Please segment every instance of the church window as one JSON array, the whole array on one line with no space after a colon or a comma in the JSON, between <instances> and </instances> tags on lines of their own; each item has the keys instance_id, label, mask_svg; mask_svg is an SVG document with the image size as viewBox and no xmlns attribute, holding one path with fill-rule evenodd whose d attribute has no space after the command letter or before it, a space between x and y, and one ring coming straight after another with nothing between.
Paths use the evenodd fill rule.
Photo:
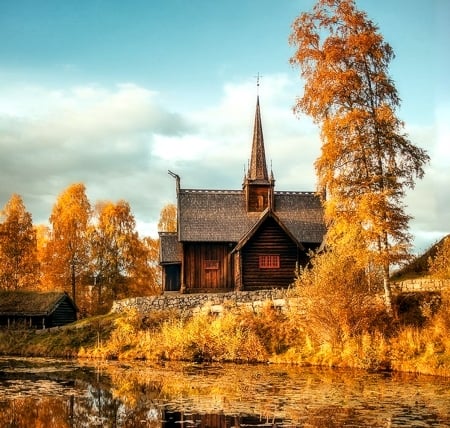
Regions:
<instances>
[{"instance_id":1,"label":"church window","mask_svg":"<svg viewBox=\"0 0 450 428\"><path fill-rule=\"evenodd\" d=\"M264 197L261 195L260 194L257 198L257 208L259 209L263 209L264 207Z\"/></svg>"},{"instance_id":2,"label":"church window","mask_svg":"<svg viewBox=\"0 0 450 428\"><path fill-rule=\"evenodd\" d=\"M278 269L280 266L280 256L278 255L260 255L259 258L259 268L262 269Z\"/></svg>"}]
</instances>

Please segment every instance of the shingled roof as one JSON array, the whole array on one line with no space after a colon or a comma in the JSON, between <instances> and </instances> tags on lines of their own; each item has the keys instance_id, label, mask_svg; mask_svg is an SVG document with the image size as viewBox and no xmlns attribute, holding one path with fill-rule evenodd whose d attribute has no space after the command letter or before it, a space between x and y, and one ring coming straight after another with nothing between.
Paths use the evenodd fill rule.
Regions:
<instances>
[{"instance_id":1,"label":"shingled roof","mask_svg":"<svg viewBox=\"0 0 450 428\"><path fill-rule=\"evenodd\" d=\"M163 264L179 263L182 258L182 250L180 242L178 240L178 236L176 232L159 232L160 242L160 252L159 250L160 263Z\"/></svg>"},{"instance_id":2,"label":"shingled roof","mask_svg":"<svg viewBox=\"0 0 450 428\"><path fill-rule=\"evenodd\" d=\"M198 190L180 189L178 194L179 212L179 242L237 242L254 227L264 213L258 212L247 212L243 191L239 190ZM321 243L325 232L325 226L323 220L323 211L320 199L314 192L274 192L274 212L292 236L300 243Z\"/></svg>"}]
</instances>

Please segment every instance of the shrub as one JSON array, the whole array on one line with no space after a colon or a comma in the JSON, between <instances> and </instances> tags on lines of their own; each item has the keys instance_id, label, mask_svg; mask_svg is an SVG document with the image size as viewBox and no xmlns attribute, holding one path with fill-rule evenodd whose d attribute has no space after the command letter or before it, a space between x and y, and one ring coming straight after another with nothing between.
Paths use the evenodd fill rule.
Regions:
<instances>
[{"instance_id":1,"label":"shrub","mask_svg":"<svg viewBox=\"0 0 450 428\"><path fill-rule=\"evenodd\" d=\"M371 332L387 327L386 316L383 303L370 292L366 275L352 257L337 251L321 253L313 257L311 268L304 270L299 277L296 283L296 293L304 304L305 329L308 336L317 344L328 344L333 347L341 345L347 339L366 332Z\"/></svg>"}]
</instances>

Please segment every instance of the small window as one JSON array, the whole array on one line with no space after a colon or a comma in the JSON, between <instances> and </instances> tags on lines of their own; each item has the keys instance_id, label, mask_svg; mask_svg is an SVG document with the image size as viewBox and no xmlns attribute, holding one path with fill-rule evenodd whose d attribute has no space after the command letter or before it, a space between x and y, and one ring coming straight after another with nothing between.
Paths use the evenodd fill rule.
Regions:
<instances>
[{"instance_id":1,"label":"small window","mask_svg":"<svg viewBox=\"0 0 450 428\"><path fill-rule=\"evenodd\" d=\"M264 269L278 269L280 266L280 259L279 255L260 255L259 258L259 268Z\"/></svg>"},{"instance_id":2,"label":"small window","mask_svg":"<svg viewBox=\"0 0 450 428\"><path fill-rule=\"evenodd\" d=\"M264 196L260 195L257 198L257 208L259 209L263 209L264 207Z\"/></svg>"},{"instance_id":3,"label":"small window","mask_svg":"<svg viewBox=\"0 0 450 428\"><path fill-rule=\"evenodd\" d=\"M217 260L205 260L204 263L204 269L207 270L218 270L219 268L219 261Z\"/></svg>"}]
</instances>

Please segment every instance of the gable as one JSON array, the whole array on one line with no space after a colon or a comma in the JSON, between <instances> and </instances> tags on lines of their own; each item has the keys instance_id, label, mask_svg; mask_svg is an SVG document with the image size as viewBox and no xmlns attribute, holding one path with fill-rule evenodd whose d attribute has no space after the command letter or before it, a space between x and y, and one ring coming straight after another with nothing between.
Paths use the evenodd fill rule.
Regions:
<instances>
[{"instance_id":1,"label":"gable","mask_svg":"<svg viewBox=\"0 0 450 428\"><path fill-rule=\"evenodd\" d=\"M258 247L261 251L265 251L277 253L277 254L285 248L296 249L299 245L287 232L277 220L274 216L268 215L264 219L258 226L250 236L239 243L236 249L244 249L247 247Z\"/></svg>"},{"instance_id":2,"label":"gable","mask_svg":"<svg viewBox=\"0 0 450 428\"><path fill-rule=\"evenodd\" d=\"M282 223L278 217L270 209L266 209L264 213L259 220L241 239L233 251L237 251L243 248L249 241L254 240L256 236L261 235L261 233L267 229L269 224L273 230L277 230L279 232L276 234L272 233L274 242L280 239L280 234L286 237L287 240L292 243L297 247L304 249L301 243L297 241L295 237L291 233ZM267 242L271 242L270 240Z\"/></svg>"}]
</instances>

